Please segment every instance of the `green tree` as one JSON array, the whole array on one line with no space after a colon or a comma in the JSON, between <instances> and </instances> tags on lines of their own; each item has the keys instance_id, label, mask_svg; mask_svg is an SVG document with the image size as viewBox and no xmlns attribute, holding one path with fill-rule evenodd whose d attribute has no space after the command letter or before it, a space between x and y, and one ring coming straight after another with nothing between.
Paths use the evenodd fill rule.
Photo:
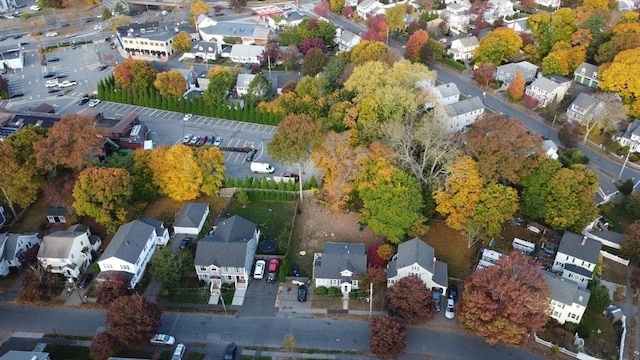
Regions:
<instances>
[{"instance_id":1,"label":"green tree","mask_svg":"<svg viewBox=\"0 0 640 360\"><path fill-rule=\"evenodd\" d=\"M153 200L159 197L159 187L153 182L153 171L150 166L152 152L145 150L136 150L133 154L133 162L131 171L133 188L133 198L142 201L148 201Z\"/></svg>"},{"instance_id":2,"label":"green tree","mask_svg":"<svg viewBox=\"0 0 640 360\"><path fill-rule=\"evenodd\" d=\"M577 27L576 22L576 16L574 10L566 7L563 7L554 12L551 18L550 29L550 38L551 44L555 44L561 41L569 42L572 34L576 31Z\"/></svg>"},{"instance_id":3,"label":"green tree","mask_svg":"<svg viewBox=\"0 0 640 360\"><path fill-rule=\"evenodd\" d=\"M512 218L518 209L518 196L517 192L514 188L494 183L489 183L484 186L477 205L475 213L468 221L474 222L481 228L483 233L487 240L497 237L502 232L502 224L506 221Z\"/></svg>"},{"instance_id":4,"label":"green tree","mask_svg":"<svg viewBox=\"0 0 640 360\"><path fill-rule=\"evenodd\" d=\"M250 83L247 89L247 93L244 97L245 103L251 106L257 106L261 102L267 102L273 99L274 93L270 80L263 75L258 73Z\"/></svg>"},{"instance_id":5,"label":"green tree","mask_svg":"<svg viewBox=\"0 0 640 360\"><path fill-rule=\"evenodd\" d=\"M589 301L587 307L595 313L603 313L610 304L611 306L611 300L608 288L604 285L600 284L596 282L592 282L588 287L590 291L590 296Z\"/></svg>"},{"instance_id":6,"label":"green tree","mask_svg":"<svg viewBox=\"0 0 640 360\"><path fill-rule=\"evenodd\" d=\"M549 158L544 158L538 166L533 169L531 173L521 178L520 185L522 189L520 200L520 212L524 217L534 219L539 221L544 219L546 211L547 199L551 196L552 190L550 187L550 181L560 169L562 165L559 161Z\"/></svg>"},{"instance_id":7,"label":"green tree","mask_svg":"<svg viewBox=\"0 0 640 360\"><path fill-rule=\"evenodd\" d=\"M345 0L330 0L330 10L335 13L340 13L345 5Z\"/></svg>"},{"instance_id":8,"label":"green tree","mask_svg":"<svg viewBox=\"0 0 640 360\"><path fill-rule=\"evenodd\" d=\"M87 215L95 218L98 223L106 226L109 232L113 232L126 221L128 205L133 193L132 182L130 175L126 170L118 168L108 168L92 167L86 169L79 174L78 179L73 190L74 201L73 206L78 215Z\"/></svg>"},{"instance_id":9,"label":"green tree","mask_svg":"<svg viewBox=\"0 0 640 360\"><path fill-rule=\"evenodd\" d=\"M149 269L151 277L155 280L160 282L166 286L170 287L177 286L185 273L193 268L193 262L191 254L187 251L182 251L175 253L168 247L163 247L156 251L151 260Z\"/></svg>"},{"instance_id":10,"label":"green tree","mask_svg":"<svg viewBox=\"0 0 640 360\"><path fill-rule=\"evenodd\" d=\"M203 95L204 98L207 105L212 106L219 106L225 104L226 99L232 87L235 85L238 73L225 67L219 66L215 66L208 72L207 77L209 80L209 84Z\"/></svg>"},{"instance_id":11,"label":"green tree","mask_svg":"<svg viewBox=\"0 0 640 360\"><path fill-rule=\"evenodd\" d=\"M544 221L552 227L559 230L566 229L579 233L594 219L597 213L597 209L593 200L598 188L598 176L582 164L578 164L567 168L563 168L557 171L548 183L551 190L551 196L547 198Z\"/></svg>"},{"instance_id":12,"label":"green tree","mask_svg":"<svg viewBox=\"0 0 640 360\"><path fill-rule=\"evenodd\" d=\"M118 298L111 303L107 312L106 321L109 332L117 341L125 345L142 344L148 344L151 339L161 324L161 312L158 306L142 295L136 294L130 296L126 296Z\"/></svg>"},{"instance_id":13,"label":"green tree","mask_svg":"<svg viewBox=\"0 0 640 360\"><path fill-rule=\"evenodd\" d=\"M191 49L193 45L191 38L191 37L188 33L184 31L180 31L174 36L173 41L173 46L177 51L184 52L189 52Z\"/></svg>"},{"instance_id":14,"label":"green tree","mask_svg":"<svg viewBox=\"0 0 640 360\"><path fill-rule=\"evenodd\" d=\"M513 56L519 53L523 45L522 39L520 37L512 28L500 27L490 32L480 40L479 46L475 51L474 57L476 62L488 62L493 64L500 65L509 60L511 56Z\"/></svg>"},{"instance_id":15,"label":"green tree","mask_svg":"<svg viewBox=\"0 0 640 360\"><path fill-rule=\"evenodd\" d=\"M327 63L328 59L327 55L319 48L311 48L303 58L302 69L304 75L314 76L318 74Z\"/></svg>"}]
</instances>

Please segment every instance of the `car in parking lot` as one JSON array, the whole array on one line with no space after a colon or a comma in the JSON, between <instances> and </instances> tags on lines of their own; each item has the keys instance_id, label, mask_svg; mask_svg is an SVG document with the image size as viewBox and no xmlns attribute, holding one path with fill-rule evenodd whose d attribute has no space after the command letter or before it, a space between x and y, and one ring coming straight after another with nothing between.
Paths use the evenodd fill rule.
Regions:
<instances>
[{"instance_id":1,"label":"car in parking lot","mask_svg":"<svg viewBox=\"0 0 640 360\"><path fill-rule=\"evenodd\" d=\"M216 137L214 135L210 135L207 140L206 145L213 145L214 142Z\"/></svg>"},{"instance_id":2,"label":"car in parking lot","mask_svg":"<svg viewBox=\"0 0 640 360\"><path fill-rule=\"evenodd\" d=\"M91 273L84 273L79 279L78 284L78 288L80 288L82 289L87 287L93 278L93 274Z\"/></svg>"},{"instance_id":3,"label":"car in parking lot","mask_svg":"<svg viewBox=\"0 0 640 360\"><path fill-rule=\"evenodd\" d=\"M449 298L448 300L447 298L447 304L445 312L445 317L449 319L453 319L455 316L455 303L453 299Z\"/></svg>"},{"instance_id":4,"label":"car in parking lot","mask_svg":"<svg viewBox=\"0 0 640 360\"><path fill-rule=\"evenodd\" d=\"M224 360L234 360L236 359L237 351L237 345L234 343L232 343L228 345L225 351Z\"/></svg>"},{"instance_id":5,"label":"car in parking lot","mask_svg":"<svg viewBox=\"0 0 640 360\"><path fill-rule=\"evenodd\" d=\"M48 89L48 93L51 94L56 93L61 91L61 89L57 87L51 87Z\"/></svg>"},{"instance_id":6,"label":"car in parking lot","mask_svg":"<svg viewBox=\"0 0 640 360\"><path fill-rule=\"evenodd\" d=\"M183 121L189 121L193 116L193 114L185 114L183 117Z\"/></svg>"},{"instance_id":7,"label":"car in parking lot","mask_svg":"<svg viewBox=\"0 0 640 360\"><path fill-rule=\"evenodd\" d=\"M78 105L83 105L89 102L90 100L90 98L86 96L82 97L78 102Z\"/></svg>"},{"instance_id":8,"label":"car in parking lot","mask_svg":"<svg viewBox=\"0 0 640 360\"><path fill-rule=\"evenodd\" d=\"M299 277L300 275L299 270L297 266L294 266L292 269L292 273L294 277Z\"/></svg>"},{"instance_id":9,"label":"car in parking lot","mask_svg":"<svg viewBox=\"0 0 640 360\"><path fill-rule=\"evenodd\" d=\"M171 360L182 360L183 357L186 350L185 344L179 343L176 347L172 356Z\"/></svg>"},{"instance_id":10,"label":"car in parking lot","mask_svg":"<svg viewBox=\"0 0 640 360\"><path fill-rule=\"evenodd\" d=\"M265 260L259 260L257 261L256 262L254 272L254 279L261 279L263 278L266 265L266 264Z\"/></svg>"},{"instance_id":11,"label":"car in parking lot","mask_svg":"<svg viewBox=\"0 0 640 360\"><path fill-rule=\"evenodd\" d=\"M198 136L193 136L189 142L188 144L191 145L196 145L199 140L200 137Z\"/></svg>"},{"instance_id":12,"label":"car in parking lot","mask_svg":"<svg viewBox=\"0 0 640 360\"><path fill-rule=\"evenodd\" d=\"M189 237L185 237L181 242L179 248L181 250L185 250L188 246L191 240L191 238Z\"/></svg>"},{"instance_id":13,"label":"car in parking lot","mask_svg":"<svg viewBox=\"0 0 640 360\"><path fill-rule=\"evenodd\" d=\"M70 81L68 80L64 81L58 85L63 88L69 87L77 85L77 82L73 80Z\"/></svg>"},{"instance_id":14,"label":"car in parking lot","mask_svg":"<svg viewBox=\"0 0 640 360\"><path fill-rule=\"evenodd\" d=\"M257 154L257 149L251 149L246 155L245 157L245 161L248 162L252 162L254 160L255 156L256 152Z\"/></svg>"},{"instance_id":15,"label":"car in parking lot","mask_svg":"<svg viewBox=\"0 0 640 360\"><path fill-rule=\"evenodd\" d=\"M56 76L56 73L54 72L47 72L43 74L43 78L52 78Z\"/></svg>"},{"instance_id":16,"label":"car in parking lot","mask_svg":"<svg viewBox=\"0 0 640 360\"><path fill-rule=\"evenodd\" d=\"M174 344L176 339L172 336L165 334L156 334L150 339L150 343L153 345L161 345L170 346Z\"/></svg>"},{"instance_id":17,"label":"car in parking lot","mask_svg":"<svg viewBox=\"0 0 640 360\"><path fill-rule=\"evenodd\" d=\"M54 37L58 35L58 33L54 31L53 32L49 32L44 35L47 37Z\"/></svg>"},{"instance_id":18,"label":"car in parking lot","mask_svg":"<svg viewBox=\"0 0 640 360\"><path fill-rule=\"evenodd\" d=\"M182 144L188 144L193 136L193 134L188 134L184 135L184 136L181 141Z\"/></svg>"},{"instance_id":19,"label":"car in parking lot","mask_svg":"<svg viewBox=\"0 0 640 360\"><path fill-rule=\"evenodd\" d=\"M101 100L97 99L92 99L94 100L89 101L88 106L93 108L94 107L95 107L101 103Z\"/></svg>"},{"instance_id":20,"label":"car in parking lot","mask_svg":"<svg viewBox=\"0 0 640 360\"><path fill-rule=\"evenodd\" d=\"M11 93L9 97L11 98L11 99L20 97L24 96L24 93L20 92L14 92L16 93Z\"/></svg>"},{"instance_id":21,"label":"car in parking lot","mask_svg":"<svg viewBox=\"0 0 640 360\"><path fill-rule=\"evenodd\" d=\"M306 301L307 297L307 289L306 285L299 285L298 288L298 301L302 302Z\"/></svg>"},{"instance_id":22,"label":"car in parking lot","mask_svg":"<svg viewBox=\"0 0 640 360\"><path fill-rule=\"evenodd\" d=\"M60 61L60 58L58 57L47 57L47 62L56 62Z\"/></svg>"},{"instance_id":23,"label":"car in parking lot","mask_svg":"<svg viewBox=\"0 0 640 360\"><path fill-rule=\"evenodd\" d=\"M6 36L2 35L0 35L0 41L3 41L7 39Z\"/></svg>"},{"instance_id":24,"label":"car in parking lot","mask_svg":"<svg viewBox=\"0 0 640 360\"><path fill-rule=\"evenodd\" d=\"M207 136L205 135L202 136L201 135L198 141L197 140L196 146L203 146L207 141Z\"/></svg>"},{"instance_id":25,"label":"car in parking lot","mask_svg":"<svg viewBox=\"0 0 640 360\"><path fill-rule=\"evenodd\" d=\"M280 262L279 259L271 259L269 262L268 269L268 273L267 282L274 283L276 280Z\"/></svg>"},{"instance_id":26,"label":"car in parking lot","mask_svg":"<svg viewBox=\"0 0 640 360\"><path fill-rule=\"evenodd\" d=\"M40 6L36 5L32 5L30 8L30 10L34 11L38 11L41 10Z\"/></svg>"},{"instance_id":27,"label":"car in parking lot","mask_svg":"<svg viewBox=\"0 0 640 360\"><path fill-rule=\"evenodd\" d=\"M53 77L57 79L62 79L67 77L69 75L63 74L57 74Z\"/></svg>"},{"instance_id":28,"label":"car in parking lot","mask_svg":"<svg viewBox=\"0 0 640 360\"><path fill-rule=\"evenodd\" d=\"M101 64L98 68L99 71L102 71L108 68L108 65L104 64L102 66Z\"/></svg>"},{"instance_id":29,"label":"car in parking lot","mask_svg":"<svg viewBox=\"0 0 640 360\"><path fill-rule=\"evenodd\" d=\"M45 82L45 86L46 88L57 87L59 84L57 80L57 79L53 80L48 80Z\"/></svg>"},{"instance_id":30,"label":"car in parking lot","mask_svg":"<svg viewBox=\"0 0 640 360\"><path fill-rule=\"evenodd\" d=\"M222 137L216 137L214 142L213 145L219 147L221 144L223 140Z\"/></svg>"},{"instance_id":31,"label":"car in parking lot","mask_svg":"<svg viewBox=\"0 0 640 360\"><path fill-rule=\"evenodd\" d=\"M295 182L298 182L299 180L299 175L291 172L285 172L281 174L280 177L287 178L293 178Z\"/></svg>"}]
</instances>

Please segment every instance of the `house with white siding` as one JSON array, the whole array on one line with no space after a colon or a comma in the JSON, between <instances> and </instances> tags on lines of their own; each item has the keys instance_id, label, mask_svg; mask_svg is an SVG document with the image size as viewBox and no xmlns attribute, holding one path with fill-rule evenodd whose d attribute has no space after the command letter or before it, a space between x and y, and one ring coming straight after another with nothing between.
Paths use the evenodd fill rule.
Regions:
<instances>
[{"instance_id":1,"label":"house with white siding","mask_svg":"<svg viewBox=\"0 0 640 360\"><path fill-rule=\"evenodd\" d=\"M467 99L444 106L447 116L443 120L441 125L445 131L452 133L458 132L471 125L475 120L479 116L485 113L485 107L479 96Z\"/></svg>"},{"instance_id":2,"label":"house with white siding","mask_svg":"<svg viewBox=\"0 0 640 360\"><path fill-rule=\"evenodd\" d=\"M20 256L27 250L38 244L40 240L36 233L30 234L19 234L5 233L0 235L0 276L5 276L9 274L11 267L20 267L21 265Z\"/></svg>"},{"instance_id":3,"label":"house with white siding","mask_svg":"<svg viewBox=\"0 0 640 360\"><path fill-rule=\"evenodd\" d=\"M540 271L546 281L550 291L550 303L549 316L555 319L561 324L568 322L579 324L585 312L590 296L590 291L581 287L574 281L567 279L548 271L540 269Z\"/></svg>"},{"instance_id":4,"label":"house with white siding","mask_svg":"<svg viewBox=\"0 0 640 360\"><path fill-rule=\"evenodd\" d=\"M560 102L569 91L571 84L570 80L559 78L550 78L542 76L543 77L537 77L531 84L526 87L525 94L538 100L538 107L544 107L550 104Z\"/></svg>"},{"instance_id":5,"label":"house with white siding","mask_svg":"<svg viewBox=\"0 0 640 360\"><path fill-rule=\"evenodd\" d=\"M313 277L316 287L322 286L327 287L336 287L340 289L343 294L347 294L354 290L359 289L359 276L365 274L367 269L367 257L364 244L354 243L346 243L328 242L324 244L323 253L314 253L313 272Z\"/></svg>"},{"instance_id":6,"label":"house with white siding","mask_svg":"<svg viewBox=\"0 0 640 360\"><path fill-rule=\"evenodd\" d=\"M479 45L478 37L472 36L470 37L462 38L453 40L450 47L447 51L448 55L452 56L454 60L469 60L473 59L475 51Z\"/></svg>"},{"instance_id":7,"label":"house with white siding","mask_svg":"<svg viewBox=\"0 0 640 360\"><path fill-rule=\"evenodd\" d=\"M574 81L581 84L597 89L599 85L598 73L599 67L585 62L583 62L574 70Z\"/></svg>"},{"instance_id":8,"label":"house with white siding","mask_svg":"<svg viewBox=\"0 0 640 360\"><path fill-rule=\"evenodd\" d=\"M51 272L64 275L67 278L72 278L77 279L89 266L92 260L92 246L86 231L56 231L43 237L37 257L41 264Z\"/></svg>"},{"instance_id":9,"label":"house with white siding","mask_svg":"<svg viewBox=\"0 0 640 360\"><path fill-rule=\"evenodd\" d=\"M552 269L555 272L559 274L564 278L576 282L581 289L586 289L589 281L593 278L593 271L598 262L602 245L599 241L591 239L584 235L565 231L561 240Z\"/></svg>"},{"instance_id":10,"label":"house with white siding","mask_svg":"<svg viewBox=\"0 0 640 360\"><path fill-rule=\"evenodd\" d=\"M635 120L634 122L628 125L626 130L618 132L614 135L614 139L623 147L628 146L630 153L637 152L640 148L640 120Z\"/></svg>"},{"instance_id":11,"label":"house with white siding","mask_svg":"<svg viewBox=\"0 0 640 360\"><path fill-rule=\"evenodd\" d=\"M202 229L210 211L208 203L185 202L181 210L173 224L174 233L179 234L185 234L198 235Z\"/></svg>"},{"instance_id":12,"label":"house with white siding","mask_svg":"<svg viewBox=\"0 0 640 360\"><path fill-rule=\"evenodd\" d=\"M239 63L245 63L260 64L262 59L262 55L265 49L265 46L257 45L249 45L237 44L232 46L229 56L229 58L232 62Z\"/></svg>"},{"instance_id":13,"label":"house with white siding","mask_svg":"<svg viewBox=\"0 0 640 360\"><path fill-rule=\"evenodd\" d=\"M350 31L338 28L336 31L335 43L337 44L339 51L348 51L360 43L362 37Z\"/></svg>"},{"instance_id":14,"label":"house with white siding","mask_svg":"<svg viewBox=\"0 0 640 360\"><path fill-rule=\"evenodd\" d=\"M539 67L527 61L522 61L517 63L510 63L498 66L496 69L496 80L503 82L504 86L508 86L513 80L517 72L520 71L526 83L532 82L537 76L538 71Z\"/></svg>"},{"instance_id":15,"label":"house with white siding","mask_svg":"<svg viewBox=\"0 0 640 360\"><path fill-rule=\"evenodd\" d=\"M397 252L387 266L387 286L391 286L404 277L412 276L416 276L420 278L428 289L439 288L445 294L448 287L448 269L447 264L436 259L434 249L418 237L399 244Z\"/></svg>"},{"instance_id":16,"label":"house with white siding","mask_svg":"<svg viewBox=\"0 0 640 360\"><path fill-rule=\"evenodd\" d=\"M469 4L465 2L456 2L447 5L445 9L439 15L446 21L449 26L449 30L457 34L466 33L468 27L470 23L470 14L469 12L471 8Z\"/></svg>"},{"instance_id":17,"label":"house with white siding","mask_svg":"<svg viewBox=\"0 0 640 360\"><path fill-rule=\"evenodd\" d=\"M604 104L593 96L585 93L580 93L567 109L566 111L567 121L572 122L576 122L581 123L590 117L596 116L598 114L603 110Z\"/></svg>"}]
</instances>

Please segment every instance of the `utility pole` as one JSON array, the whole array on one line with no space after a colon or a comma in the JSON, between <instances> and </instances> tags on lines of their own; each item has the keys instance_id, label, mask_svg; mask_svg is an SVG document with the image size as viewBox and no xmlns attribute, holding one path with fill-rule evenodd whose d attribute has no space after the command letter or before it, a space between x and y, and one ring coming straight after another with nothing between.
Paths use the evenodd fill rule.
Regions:
<instances>
[{"instance_id":1,"label":"utility pole","mask_svg":"<svg viewBox=\"0 0 640 360\"><path fill-rule=\"evenodd\" d=\"M618 180L620 180L627 163L630 155L631 153L631 151L628 152L622 167L618 176Z\"/></svg>"},{"instance_id":2,"label":"utility pole","mask_svg":"<svg viewBox=\"0 0 640 360\"><path fill-rule=\"evenodd\" d=\"M78 289L77 284L75 280L75 279L72 278L72 282L78 296L82 304L86 303L84 301L84 300L81 295L79 291L79 287Z\"/></svg>"},{"instance_id":3,"label":"utility pole","mask_svg":"<svg viewBox=\"0 0 640 360\"><path fill-rule=\"evenodd\" d=\"M370 285L369 303L369 317L373 316L372 315L372 304L373 286L373 282L371 282Z\"/></svg>"}]
</instances>

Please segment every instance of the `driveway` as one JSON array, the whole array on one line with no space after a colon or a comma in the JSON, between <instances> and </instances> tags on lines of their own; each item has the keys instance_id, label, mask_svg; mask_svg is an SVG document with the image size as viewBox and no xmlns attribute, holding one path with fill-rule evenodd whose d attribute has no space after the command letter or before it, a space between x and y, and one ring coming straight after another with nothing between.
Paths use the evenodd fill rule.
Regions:
<instances>
[{"instance_id":1,"label":"driveway","mask_svg":"<svg viewBox=\"0 0 640 360\"><path fill-rule=\"evenodd\" d=\"M265 279L259 280L251 279L246 291L243 305L238 315L244 317L255 316L264 316L273 317L276 310L275 304L279 287L279 283L267 283Z\"/></svg>"},{"instance_id":2,"label":"driveway","mask_svg":"<svg viewBox=\"0 0 640 360\"><path fill-rule=\"evenodd\" d=\"M307 294L307 301L303 302L298 301L298 286L289 282L288 282L279 286L278 299L277 304L279 309L279 313L283 314L294 315L298 314L303 315L310 315L313 311L311 307L313 300L313 287L308 287Z\"/></svg>"}]
</instances>

